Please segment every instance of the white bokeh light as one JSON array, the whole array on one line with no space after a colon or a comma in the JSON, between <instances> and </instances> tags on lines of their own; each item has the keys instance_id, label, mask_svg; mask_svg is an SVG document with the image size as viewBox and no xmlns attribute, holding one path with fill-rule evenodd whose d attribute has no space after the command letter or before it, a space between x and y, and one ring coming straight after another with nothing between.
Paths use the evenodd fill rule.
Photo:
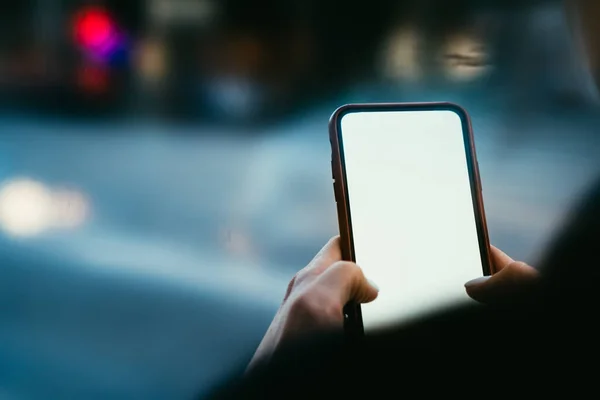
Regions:
<instances>
[{"instance_id":1,"label":"white bokeh light","mask_svg":"<svg viewBox=\"0 0 600 400\"><path fill-rule=\"evenodd\" d=\"M18 178L5 182L0 188L0 226L5 233L17 237L32 237L54 228L74 228L84 223L89 213L89 202L80 192L63 190L57 191L53 190L42 183L29 178Z\"/></svg>"},{"instance_id":2,"label":"white bokeh light","mask_svg":"<svg viewBox=\"0 0 600 400\"><path fill-rule=\"evenodd\" d=\"M395 80L417 80L421 74L420 55L419 53L421 44L418 32L414 29L410 27L398 30L392 34L387 43L384 52L384 75L388 78Z\"/></svg>"},{"instance_id":3,"label":"white bokeh light","mask_svg":"<svg viewBox=\"0 0 600 400\"><path fill-rule=\"evenodd\" d=\"M58 190L53 192L52 199L52 219L54 227L63 228L74 228L83 224L89 215L89 203L86 197L82 194L74 190Z\"/></svg>"},{"instance_id":4,"label":"white bokeh light","mask_svg":"<svg viewBox=\"0 0 600 400\"><path fill-rule=\"evenodd\" d=\"M474 80L483 76L489 71L488 61L489 57L488 51L483 40L473 35L465 34L455 34L447 39L444 50L444 65L446 74L452 79L462 81Z\"/></svg>"}]
</instances>

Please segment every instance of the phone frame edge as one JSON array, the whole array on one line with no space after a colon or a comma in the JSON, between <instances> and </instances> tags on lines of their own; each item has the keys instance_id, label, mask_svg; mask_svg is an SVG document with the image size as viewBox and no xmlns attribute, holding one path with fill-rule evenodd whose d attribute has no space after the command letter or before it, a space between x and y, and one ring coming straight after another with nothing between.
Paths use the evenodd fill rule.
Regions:
<instances>
[{"instance_id":1,"label":"phone frame edge","mask_svg":"<svg viewBox=\"0 0 600 400\"><path fill-rule=\"evenodd\" d=\"M331 147L331 162L333 186L337 212L342 256L343 260L356 262L352 237L351 218L348 202L347 186L340 133L340 123L344 115L353 112L381 110L382 111L433 110L446 110L455 112L460 118L461 122L469 172L469 177L479 243L480 252L484 276L495 272L491 261L489 237L483 199L481 180L474 139L471 120L468 113L463 107L451 102L414 102L412 103L353 103L340 106L332 114L329 120L329 139ZM344 330L350 339L359 340L364 336L360 304L350 302L344 308Z\"/></svg>"}]
</instances>

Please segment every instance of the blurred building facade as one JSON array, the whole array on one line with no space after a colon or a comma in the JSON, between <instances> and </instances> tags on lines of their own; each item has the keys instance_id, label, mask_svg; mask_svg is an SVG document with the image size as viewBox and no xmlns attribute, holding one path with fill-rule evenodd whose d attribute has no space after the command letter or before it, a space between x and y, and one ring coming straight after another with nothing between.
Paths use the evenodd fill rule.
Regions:
<instances>
[{"instance_id":1,"label":"blurred building facade","mask_svg":"<svg viewBox=\"0 0 600 400\"><path fill-rule=\"evenodd\" d=\"M335 1L255 0L129 0L27 0L11 3L2 14L0 45L0 99L5 107L31 107L46 111L94 115L100 113L243 121L282 115L303 105L323 99L349 85L378 82L399 89L421 85L430 86L457 85L463 87L500 84L522 92L523 101L536 101L525 94L557 90L570 99L586 95L572 89L571 83L583 73L564 61L574 58L564 54L566 25L560 2L539 0L513 1L374 0L368 4L356 0L345 2L342 8ZM600 11L592 6L582 22L592 30L591 16ZM588 41L586 49L596 59L598 43Z\"/></svg>"}]
</instances>

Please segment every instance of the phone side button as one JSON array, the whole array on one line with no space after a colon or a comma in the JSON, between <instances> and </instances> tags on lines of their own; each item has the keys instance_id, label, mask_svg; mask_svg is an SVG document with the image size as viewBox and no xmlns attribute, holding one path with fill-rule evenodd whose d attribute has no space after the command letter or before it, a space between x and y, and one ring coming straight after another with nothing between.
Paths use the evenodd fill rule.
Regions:
<instances>
[{"instance_id":1,"label":"phone side button","mask_svg":"<svg viewBox=\"0 0 600 400\"><path fill-rule=\"evenodd\" d=\"M336 204L338 201L338 192L336 183L335 179L332 179L332 183L333 189L334 197Z\"/></svg>"},{"instance_id":2,"label":"phone side button","mask_svg":"<svg viewBox=\"0 0 600 400\"><path fill-rule=\"evenodd\" d=\"M333 156L332 154L331 163L331 169L332 179L335 179L334 168Z\"/></svg>"}]
</instances>

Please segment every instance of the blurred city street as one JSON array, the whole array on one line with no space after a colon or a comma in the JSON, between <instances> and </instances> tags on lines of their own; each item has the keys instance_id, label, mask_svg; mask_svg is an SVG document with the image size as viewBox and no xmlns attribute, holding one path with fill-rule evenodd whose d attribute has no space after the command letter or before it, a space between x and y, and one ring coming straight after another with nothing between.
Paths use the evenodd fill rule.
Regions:
<instances>
[{"instance_id":1,"label":"blurred city street","mask_svg":"<svg viewBox=\"0 0 600 400\"><path fill-rule=\"evenodd\" d=\"M61 398L184 398L211 384L249 357L277 308L288 281L337 229L330 177L327 120L331 109L314 111L283 127L273 127L242 138L225 131L196 137L157 125L123 124L88 127L77 123L42 119L25 121L14 118L2 121L2 179L31 178L50 186L66 184L84 193L89 202L89 219L76 230L54 230L32 238L6 236L1 243L0 296L3 307L0 347L0 384L8 394L19 393L19 398L36 398L52 392ZM533 263L574 202L600 170L600 136L594 133L598 118L583 114L562 121L533 118L522 128L505 125L486 114L481 102L470 107L476 137L489 229L493 243L516 257ZM520 140L507 137L517 129Z\"/></svg>"},{"instance_id":2,"label":"blurred city street","mask_svg":"<svg viewBox=\"0 0 600 400\"><path fill-rule=\"evenodd\" d=\"M279 306L289 281L338 230L331 177L328 120L333 110L344 103L448 101L462 105L471 115L482 181L485 210L492 243L515 258L535 264L592 181L600 177L600 122L599 2L587 2L584 9L572 10L577 2L546 0L499 1L394 0L346 1L342 19L338 2L273 0L95 0L36 0L10 3L0 15L0 399L187 399L204 393L227 376L245 367Z\"/></svg>"}]
</instances>

